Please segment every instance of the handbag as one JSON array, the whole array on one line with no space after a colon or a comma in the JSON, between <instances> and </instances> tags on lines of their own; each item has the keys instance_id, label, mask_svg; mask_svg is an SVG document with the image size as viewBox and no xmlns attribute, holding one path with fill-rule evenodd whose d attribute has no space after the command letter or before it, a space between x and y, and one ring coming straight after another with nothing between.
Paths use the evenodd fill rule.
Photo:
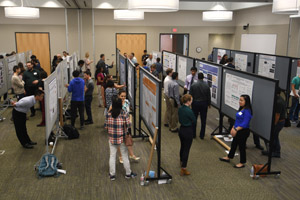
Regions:
<instances>
[{"instance_id":1,"label":"handbag","mask_svg":"<svg viewBox=\"0 0 300 200\"><path fill-rule=\"evenodd\" d=\"M131 135L130 134L126 134L125 137L125 145L128 146L133 146L133 140Z\"/></svg>"}]
</instances>

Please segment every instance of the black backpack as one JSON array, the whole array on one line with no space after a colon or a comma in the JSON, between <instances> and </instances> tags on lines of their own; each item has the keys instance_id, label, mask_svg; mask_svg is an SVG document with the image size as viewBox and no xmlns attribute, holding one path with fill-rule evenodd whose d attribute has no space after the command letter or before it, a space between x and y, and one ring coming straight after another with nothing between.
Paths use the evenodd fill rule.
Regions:
<instances>
[{"instance_id":1,"label":"black backpack","mask_svg":"<svg viewBox=\"0 0 300 200\"><path fill-rule=\"evenodd\" d=\"M63 129L65 133L68 137L68 139L75 139L79 138L79 133L77 129L71 125L69 125L65 124L63 127Z\"/></svg>"}]
</instances>

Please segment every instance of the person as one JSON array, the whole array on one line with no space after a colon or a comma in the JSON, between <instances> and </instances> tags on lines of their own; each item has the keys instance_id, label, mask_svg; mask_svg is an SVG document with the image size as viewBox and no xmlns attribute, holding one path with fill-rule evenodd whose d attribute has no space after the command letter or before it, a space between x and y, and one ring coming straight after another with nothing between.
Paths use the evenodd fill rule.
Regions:
<instances>
[{"instance_id":1,"label":"person","mask_svg":"<svg viewBox=\"0 0 300 200\"><path fill-rule=\"evenodd\" d=\"M173 70L172 68L168 68L166 71L167 76L166 77L164 80L164 91L163 93L166 104L166 110L169 111L171 110L171 106L168 94L168 86L169 84L172 80L172 76ZM165 127L169 127L171 116L171 112L165 112L164 117L164 125Z\"/></svg>"},{"instance_id":2,"label":"person","mask_svg":"<svg viewBox=\"0 0 300 200\"><path fill-rule=\"evenodd\" d=\"M86 71L89 70L90 72L91 68L91 64L93 63L93 60L90 60L89 57L90 56L88 51L87 53L86 51L85 56L84 62L85 68L84 70Z\"/></svg>"},{"instance_id":3,"label":"person","mask_svg":"<svg viewBox=\"0 0 300 200\"><path fill-rule=\"evenodd\" d=\"M103 54L100 55L100 60L98 62L96 66L96 73L94 74L98 74L100 70L101 67L104 68L103 72L105 75L105 76L109 74L109 68L113 68L113 66L114 62L112 62L110 66L105 63L105 55Z\"/></svg>"},{"instance_id":4,"label":"person","mask_svg":"<svg viewBox=\"0 0 300 200\"><path fill-rule=\"evenodd\" d=\"M158 73L156 70L156 64L152 64L150 68L150 73L156 77L159 78Z\"/></svg>"},{"instance_id":5,"label":"person","mask_svg":"<svg viewBox=\"0 0 300 200\"><path fill-rule=\"evenodd\" d=\"M181 101L183 105L179 108L178 112L180 127L179 132L179 136L181 145L180 150L180 159L181 169L180 174L181 176L186 175L190 175L190 172L186 170L189 154L189 153L193 140L193 127L192 125L196 123L196 119L194 115L194 114L190 108L191 105L193 100L192 96L189 94L185 94L181 99Z\"/></svg>"},{"instance_id":6,"label":"person","mask_svg":"<svg viewBox=\"0 0 300 200\"><path fill-rule=\"evenodd\" d=\"M126 52L122 55L126 58L128 58L128 54Z\"/></svg>"},{"instance_id":7,"label":"person","mask_svg":"<svg viewBox=\"0 0 300 200\"><path fill-rule=\"evenodd\" d=\"M198 73L198 79L199 81L191 86L190 94L191 94L193 98L192 109L194 113L196 119L197 121L198 117L198 116L200 112L201 124L200 139L204 140L205 134L206 125L207 113L209 107L210 109L211 99L211 94L209 86L203 80L204 76L202 72ZM196 133L197 123L195 123L193 127L193 135L195 139L196 137Z\"/></svg>"},{"instance_id":8,"label":"person","mask_svg":"<svg viewBox=\"0 0 300 200\"><path fill-rule=\"evenodd\" d=\"M142 64L145 60L146 62L146 59L150 56L147 54L147 50L144 50L143 52L144 54L142 56Z\"/></svg>"},{"instance_id":9,"label":"person","mask_svg":"<svg viewBox=\"0 0 300 200\"><path fill-rule=\"evenodd\" d=\"M150 67L147 66L147 62L145 60L143 63L143 68L150 72Z\"/></svg>"},{"instance_id":10,"label":"person","mask_svg":"<svg viewBox=\"0 0 300 200\"><path fill-rule=\"evenodd\" d=\"M21 68L18 66L14 66L13 69L14 73L11 80L11 84L15 94L18 101L24 97L25 95L24 82L19 76L20 71L21 73Z\"/></svg>"},{"instance_id":11,"label":"person","mask_svg":"<svg viewBox=\"0 0 300 200\"><path fill-rule=\"evenodd\" d=\"M41 102L40 100L41 105L42 117L42 122L41 120L40 124L37 125L37 127L44 127L46 123L45 120L45 100L44 98ZM48 75L47 76L47 72L43 71L40 72L40 77L41 81L39 83L39 90L45 91L44 90L44 82Z\"/></svg>"},{"instance_id":12,"label":"person","mask_svg":"<svg viewBox=\"0 0 300 200\"><path fill-rule=\"evenodd\" d=\"M209 53L208 60L208 61L213 62L213 50L210 55Z\"/></svg>"},{"instance_id":13,"label":"person","mask_svg":"<svg viewBox=\"0 0 300 200\"><path fill-rule=\"evenodd\" d=\"M238 111L236 114L236 120L233 128L231 129L230 134L232 135L233 139L232 143L231 144L231 148L229 154L225 157L219 158L220 161L229 162L231 158L233 160L237 146L239 146L240 154L240 163L239 163L233 166L236 168L241 168L245 167L246 159L246 143L247 139L249 136L250 132L249 127L250 121L253 115L250 97L247 95L241 95L240 98L239 102L240 106Z\"/></svg>"},{"instance_id":14,"label":"person","mask_svg":"<svg viewBox=\"0 0 300 200\"><path fill-rule=\"evenodd\" d=\"M93 124L93 120L92 116L91 105L93 97L94 83L91 77L91 73L89 70L84 72L85 86L85 90L84 88L85 94L85 107L87 116L87 120L85 120L85 125Z\"/></svg>"},{"instance_id":15,"label":"person","mask_svg":"<svg viewBox=\"0 0 300 200\"><path fill-rule=\"evenodd\" d=\"M63 55L62 59L65 60L67 58L68 54L66 51L63 51Z\"/></svg>"},{"instance_id":16,"label":"person","mask_svg":"<svg viewBox=\"0 0 300 200\"><path fill-rule=\"evenodd\" d=\"M34 69L32 64L29 60L26 64L27 68L27 72L26 70L23 75L23 80L25 83L24 87L26 92L26 95L29 96L34 95L34 93L38 88L38 87L40 80L40 72ZM36 116L35 115L35 111L34 107L31 107L31 113L30 117Z\"/></svg>"},{"instance_id":17,"label":"person","mask_svg":"<svg viewBox=\"0 0 300 200\"><path fill-rule=\"evenodd\" d=\"M134 53L132 52L129 57L133 64L137 63L137 60Z\"/></svg>"},{"instance_id":18,"label":"person","mask_svg":"<svg viewBox=\"0 0 300 200\"><path fill-rule=\"evenodd\" d=\"M152 63L153 65L152 58L153 58L151 53L147 59L146 58L146 63L148 64L145 64L149 67L151 67Z\"/></svg>"},{"instance_id":19,"label":"person","mask_svg":"<svg viewBox=\"0 0 300 200\"><path fill-rule=\"evenodd\" d=\"M292 104L289 111L289 118L291 122L292 123L296 123L298 122L300 106L299 105L299 94L300 78L300 74L296 76L292 79L291 86L292 90L291 91L292 100Z\"/></svg>"},{"instance_id":20,"label":"person","mask_svg":"<svg viewBox=\"0 0 300 200\"><path fill-rule=\"evenodd\" d=\"M97 85L98 95L99 107L102 107L101 100L102 102L102 96L105 94L103 93L102 92L102 87L104 82L104 78L105 78L103 74L103 68L100 68L100 71L97 76Z\"/></svg>"},{"instance_id":21,"label":"person","mask_svg":"<svg viewBox=\"0 0 300 200\"><path fill-rule=\"evenodd\" d=\"M14 108L13 111L12 116L13 114L13 120L17 136L19 141L24 148L28 149L32 149L34 144L35 146L37 143L32 141L29 136L27 131L26 122L26 114L31 107L33 107L36 102L36 101L40 101L42 100L44 96L44 92L40 90L36 90L34 95L28 96L21 99L17 102L11 101L12 104Z\"/></svg>"},{"instance_id":22,"label":"person","mask_svg":"<svg viewBox=\"0 0 300 200\"><path fill-rule=\"evenodd\" d=\"M284 127L285 121L286 115L285 117L286 112L285 103L284 99L281 97L280 92L281 94L281 90L279 87L276 91L276 104L275 111L274 134L273 133L274 138L272 152L272 157L275 157L280 158L281 156L281 148L279 138L279 134L283 127ZM262 151L262 154L265 155L269 155L269 152L268 145L265 146L267 146L267 150Z\"/></svg>"},{"instance_id":23,"label":"person","mask_svg":"<svg viewBox=\"0 0 300 200\"><path fill-rule=\"evenodd\" d=\"M228 67L235 69L235 65L233 63L233 59L234 61L233 57L229 57L231 58L228 58L227 63L225 65Z\"/></svg>"},{"instance_id":24,"label":"person","mask_svg":"<svg viewBox=\"0 0 300 200\"><path fill-rule=\"evenodd\" d=\"M42 66L41 68L40 64L37 59L34 59L32 60L33 68L38 71L43 71Z\"/></svg>"},{"instance_id":25,"label":"person","mask_svg":"<svg viewBox=\"0 0 300 200\"><path fill-rule=\"evenodd\" d=\"M58 58L57 55L54 55L52 62L52 67L51 72L52 74L55 70L58 64L57 63Z\"/></svg>"},{"instance_id":26,"label":"person","mask_svg":"<svg viewBox=\"0 0 300 200\"><path fill-rule=\"evenodd\" d=\"M36 55L31 55L30 60L31 58L31 63L34 59L35 60L39 63L41 62L37 59Z\"/></svg>"},{"instance_id":27,"label":"person","mask_svg":"<svg viewBox=\"0 0 300 200\"><path fill-rule=\"evenodd\" d=\"M171 116L169 124L171 133L172 132L178 132L178 126L177 128L178 120L178 109L180 106L180 105L179 86L177 82L178 78L178 74L177 72L173 72L172 75L172 80L168 85L168 95L171 106L170 113Z\"/></svg>"},{"instance_id":28,"label":"person","mask_svg":"<svg viewBox=\"0 0 300 200\"><path fill-rule=\"evenodd\" d=\"M85 83L83 79L81 78L79 78L79 72L78 70L74 70L72 74L74 78L70 81L70 84L66 84L67 89L68 87L68 92L72 93L71 102L71 125L74 126L75 124L76 117L77 113L77 109L78 109L80 118L80 129L83 129L84 125L84 91Z\"/></svg>"},{"instance_id":29,"label":"person","mask_svg":"<svg viewBox=\"0 0 300 200\"><path fill-rule=\"evenodd\" d=\"M131 127L131 123L130 121L129 114L125 112L122 108L122 101L119 97L115 97L112 102L112 107L111 111L107 112L105 122L105 128L106 128L109 135L109 146L110 150L109 167L109 172L110 180L114 181L116 178L116 155L118 147L119 147L122 154L123 161L123 165L125 169L126 173L125 178L128 179L133 178L137 176L138 175L131 171L130 167L130 163L128 157L128 151L124 143L124 135L126 134L127 128L127 127Z\"/></svg>"},{"instance_id":30,"label":"person","mask_svg":"<svg viewBox=\"0 0 300 200\"><path fill-rule=\"evenodd\" d=\"M158 73L160 81L162 79L163 67L161 63L160 64L160 59L161 58L157 57L155 65L156 65L156 70Z\"/></svg>"},{"instance_id":31,"label":"person","mask_svg":"<svg viewBox=\"0 0 300 200\"><path fill-rule=\"evenodd\" d=\"M112 103L112 101L113 97L117 97L118 96L118 92L116 88L114 86L114 82L112 80L108 80L106 86L107 88L105 90L105 98L106 106L107 110L108 110Z\"/></svg>"},{"instance_id":32,"label":"person","mask_svg":"<svg viewBox=\"0 0 300 200\"><path fill-rule=\"evenodd\" d=\"M79 60L78 63L78 67L76 68L77 72L78 70L80 74L79 75L80 78L84 78L84 74L82 69L85 63L83 60Z\"/></svg>"},{"instance_id":33,"label":"person","mask_svg":"<svg viewBox=\"0 0 300 200\"><path fill-rule=\"evenodd\" d=\"M113 78L112 75L107 75L104 79L103 85L101 89L102 96L103 100L104 107L107 108L106 103L106 94L105 92L107 88L107 84L110 79L113 83L115 88L117 89L121 89L125 87L125 83L124 85L119 85L113 82Z\"/></svg>"},{"instance_id":34,"label":"person","mask_svg":"<svg viewBox=\"0 0 300 200\"><path fill-rule=\"evenodd\" d=\"M184 94L188 93L190 89L191 85L192 85L198 81L197 70L197 68L193 66L190 71L191 71L191 75L190 73L186 78L184 88Z\"/></svg>"},{"instance_id":35,"label":"person","mask_svg":"<svg viewBox=\"0 0 300 200\"><path fill-rule=\"evenodd\" d=\"M228 55L226 54L224 54L219 64L222 64L223 65L227 63Z\"/></svg>"}]
</instances>

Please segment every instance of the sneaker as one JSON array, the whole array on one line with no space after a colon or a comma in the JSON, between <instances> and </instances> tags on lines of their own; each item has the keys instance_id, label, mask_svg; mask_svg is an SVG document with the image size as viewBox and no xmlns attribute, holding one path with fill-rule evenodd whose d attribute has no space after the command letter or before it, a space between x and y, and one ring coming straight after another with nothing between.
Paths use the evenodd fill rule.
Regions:
<instances>
[{"instance_id":1,"label":"sneaker","mask_svg":"<svg viewBox=\"0 0 300 200\"><path fill-rule=\"evenodd\" d=\"M115 175L111 175L109 174L111 182L112 180L113 182L116 178Z\"/></svg>"},{"instance_id":2,"label":"sneaker","mask_svg":"<svg viewBox=\"0 0 300 200\"><path fill-rule=\"evenodd\" d=\"M134 155L135 156L129 156L130 158L131 159L135 161L141 160L140 159L140 157L138 157Z\"/></svg>"},{"instance_id":3,"label":"sneaker","mask_svg":"<svg viewBox=\"0 0 300 200\"><path fill-rule=\"evenodd\" d=\"M123 164L123 160L122 157L119 157L119 161L122 165Z\"/></svg>"},{"instance_id":4,"label":"sneaker","mask_svg":"<svg viewBox=\"0 0 300 200\"><path fill-rule=\"evenodd\" d=\"M291 120L290 121L291 124L296 124L298 122Z\"/></svg>"},{"instance_id":5,"label":"sneaker","mask_svg":"<svg viewBox=\"0 0 300 200\"><path fill-rule=\"evenodd\" d=\"M134 178L138 175L134 173L132 171L131 174L127 175L125 175L126 180L127 179Z\"/></svg>"}]
</instances>

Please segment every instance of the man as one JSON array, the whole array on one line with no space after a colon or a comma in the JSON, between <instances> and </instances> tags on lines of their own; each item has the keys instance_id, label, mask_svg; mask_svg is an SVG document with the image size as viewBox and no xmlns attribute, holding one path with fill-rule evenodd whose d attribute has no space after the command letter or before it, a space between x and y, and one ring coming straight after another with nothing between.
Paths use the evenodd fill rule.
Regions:
<instances>
[{"instance_id":1,"label":"man","mask_svg":"<svg viewBox=\"0 0 300 200\"><path fill-rule=\"evenodd\" d=\"M169 123L171 118L171 112L168 112L171 110L171 106L168 94L168 88L169 84L172 80L172 76L173 70L174 69L168 68L166 71L167 76L166 77L164 80L164 91L163 93L166 104L166 111L164 115L164 125L165 127L169 127Z\"/></svg>"},{"instance_id":2,"label":"man","mask_svg":"<svg viewBox=\"0 0 300 200\"><path fill-rule=\"evenodd\" d=\"M147 66L147 62L145 60L143 63L143 68L150 72L150 67Z\"/></svg>"},{"instance_id":3,"label":"man","mask_svg":"<svg viewBox=\"0 0 300 200\"><path fill-rule=\"evenodd\" d=\"M33 68L38 71L39 71L39 72L43 70L40 65L39 61L36 59L32 59Z\"/></svg>"},{"instance_id":4,"label":"man","mask_svg":"<svg viewBox=\"0 0 300 200\"><path fill-rule=\"evenodd\" d=\"M195 73L197 73L197 69L196 67L192 67L191 70L191 74L186 77L186 79L184 87L184 94L187 94L189 91L192 84L197 82L198 78L197 74Z\"/></svg>"},{"instance_id":5,"label":"man","mask_svg":"<svg viewBox=\"0 0 300 200\"><path fill-rule=\"evenodd\" d=\"M76 117L77 113L77 109L78 109L80 118L80 129L83 129L84 123L84 88L85 84L83 79L81 78L79 78L79 71L75 70L72 75L73 75L74 79L71 80L70 84L66 84L67 89L68 87L68 92L72 93L71 102L71 125L74 126L75 124Z\"/></svg>"},{"instance_id":6,"label":"man","mask_svg":"<svg viewBox=\"0 0 300 200\"><path fill-rule=\"evenodd\" d=\"M133 63L133 64L137 63L137 60L134 53L132 52L130 55L129 59L130 57L130 59Z\"/></svg>"},{"instance_id":7,"label":"man","mask_svg":"<svg viewBox=\"0 0 300 200\"><path fill-rule=\"evenodd\" d=\"M159 78L158 73L156 69L156 65L154 64L152 64L150 68L150 73L156 77Z\"/></svg>"},{"instance_id":8,"label":"man","mask_svg":"<svg viewBox=\"0 0 300 200\"><path fill-rule=\"evenodd\" d=\"M156 65L156 70L158 73L160 81L162 78L163 67L161 63L160 64L160 59L161 58L157 57L155 65Z\"/></svg>"},{"instance_id":9,"label":"man","mask_svg":"<svg viewBox=\"0 0 300 200\"><path fill-rule=\"evenodd\" d=\"M28 96L21 99L17 102L12 102L13 107L14 105L13 114L13 119L16 132L18 139L23 147L28 149L32 149L34 144L35 146L37 143L32 141L28 135L27 131L26 122L26 114L28 110L32 107L33 107L37 100L38 101L42 101L44 96L44 92L40 90L37 90L34 95Z\"/></svg>"},{"instance_id":10,"label":"man","mask_svg":"<svg viewBox=\"0 0 300 200\"><path fill-rule=\"evenodd\" d=\"M150 67L151 67L152 63L153 65L152 59L153 57L151 53L147 59L146 58L147 66Z\"/></svg>"},{"instance_id":11,"label":"man","mask_svg":"<svg viewBox=\"0 0 300 200\"><path fill-rule=\"evenodd\" d=\"M299 96L298 91L299 93L300 79L300 73L299 75L293 78L292 81L291 85L292 89L291 93L292 99L292 104L289 111L289 118L292 124L293 123L297 123L299 115L299 107L300 109L299 102Z\"/></svg>"},{"instance_id":12,"label":"man","mask_svg":"<svg viewBox=\"0 0 300 200\"><path fill-rule=\"evenodd\" d=\"M208 60L208 61L213 62L213 50L210 55L209 53Z\"/></svg>"},{"instance_id":13,"label":"man","mask_svg":"<svg viewBox=\"0 0 300 200\"><path fill-rule=\"evenodd\" d=\"M38 70L33 69L33 66L31 62L29 60L26 64L27 68L27 72L26 70L23 75L23 80L25 83L24 87L26 92L26 95L29 96L34 95L35 91L39 88L38 87L40 80L40 75ZM35 115L35 110L33 105L30 109L31 109L31 113L30 117L36 116Z\"/></svg>"},{"instance_id":14,"label":"man","mask_svg":"<svg viewBox=\"0 0 300 200\"><path fill-rule=\"evenodd\" d=\"M278 88L276 91L276 101L275 116L275 120L274 125L275 123L274 132L274 138L272 152L272 157L275 157L280 158L281 154L280 152L281 148L279 138L279 134L283 127L284 127L285 121L285 112L286 114L285 106L285 102L281 96L280 97L281 90ZM268 149L268 145L266 145L267 147L267 151L262 151L263 156L264 155L268 155L269 154Z\"/></svg>"},{"instance_id":15,"label":"man","mask_svg":"<svg viewBox=\"0 0 300 200\"><path fill-rule=\"evenodd\" d=\"M84 74L82 70L83 67L85 62L83 60L79 60L78 63L78 67L76 68L77 72L78 70L80 74L79 75L80 78L84 78Z\"/></svg>"},{"instance_id":16,"label":"man","mask_svg":"<svg viewBox=\"0 0 300 200\"><path fill-rule=\"evenodd\" d=\"M144 54L142 56L142 63L150 56L147 54L147 50L144 50Z\"/></svg>"},{"instance_id":17,"label":"man","mask_svg":"<svg viewBox=\"0 0 300 200\"><path fill-rule=\"evenodd\" d=\"M169 122L170 128L169 130L172 132L178 132L178 126L177 128L178 122L178 109L180 106L180 105L179 86L177 82L178 78L178 74L177 72L173 72L172 77L172 79L168 85L168 95L171 107L170 112L171 117Z\"/></svg>"},{"instance_id":18,"label":"man","mask_svg":"<svg viewBox=\"0 0 300 200\"><path fill-rule=\"evenodd\" d=\"M19 74L21 72L21 68L18 66L14 66L13 70L14 72L13 76L12 77L11 84L12 82L12 87L16 96L18 101L24 97L25 96L24 81L20 79Z\"/></svg>"},{"instance_id":19,"label":"man","mask_svg":"<svg viewBox=\"0 0 300 200\"><path fill-rule=\"evenodd\" d=\"M113 68L113 66L114 62L113 61L109 67L106 63L105 65L105 55L103 54L100 55L100 60L98 62L96 66L96 72L97 72L96 74L100 72L100 70L101 66L104 70L103 69L103 74L104 72L106 76L107 75L109 74L109 68Z\"/></svg>"},{"instance_id":20,"label":"man","mask_svg":"<svg viewBox=\"0 0 300 200\"><path fill-rule=\"evenodd\" d=\"M208 107L210 108L211 100L211 95L209 86L203 80L204 76L203 73L198 73L198 81L191 86L190 91L191 96L192 94L193 100L192 105L192 109L197 120L199 112L200 114L201 121L201 125L200 138L203 140L205 136L206 123ZM193 128L194 138L196 138L196 131L197 123L195 123L194 125L193 123Z\"/></svg>"},{"instance_id":21,"label":"man","mask_svg":"<svg viewBox=\"0 0 300 200\"><path fill-rule=\"evenodd\" d=\"M87 116L87 120L85 120L85 125L93 124L92 113L91 109L91 105L93 97L94 83L91 77L91 73L90 71L86 71L85 73L84 71L85 86L85 90L84 88L85 94L85 107Z\"/></svg>"}]
</instances>

